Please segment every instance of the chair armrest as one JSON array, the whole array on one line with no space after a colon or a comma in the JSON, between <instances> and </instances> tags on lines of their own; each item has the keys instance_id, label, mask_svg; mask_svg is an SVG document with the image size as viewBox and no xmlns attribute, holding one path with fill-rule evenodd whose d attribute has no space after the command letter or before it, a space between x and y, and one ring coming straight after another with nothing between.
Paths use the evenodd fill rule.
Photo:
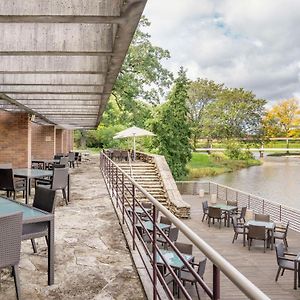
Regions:
<instances>
[{"instance_id":1,"label":"chair armrest","mask_svg":"<svg viewBox=\"0 0 300 300\"><path fill-rule=\"evenodd\" d=\"M284 252L284 255L292 256L296 256L299 254L292 253Z\"/></svg>"},{"instance_id":2,"label":"chair armrest","mask_svg":"<svg viewBox=\"0 0 300 300\"><path fill-rule=\"evenodd\" d=\"M294 259L288 258L284 256L285 257L277 257L282 260L294 262L296 260Z\"/></svg>"}]
</instances>

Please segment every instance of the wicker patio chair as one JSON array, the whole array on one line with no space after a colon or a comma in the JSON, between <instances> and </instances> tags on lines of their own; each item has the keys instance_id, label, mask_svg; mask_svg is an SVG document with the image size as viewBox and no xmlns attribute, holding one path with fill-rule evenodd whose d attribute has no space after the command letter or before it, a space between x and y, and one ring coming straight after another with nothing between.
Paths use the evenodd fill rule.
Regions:
<instances>
[{"instance_id":1,"label":"wicker patio chair","mask_svg":"<svg viewBox=\"0 0 300 300\"><path fill-rule=\"evenodd\" d=\"M278 266L278 269L275 280L277 282L281 269L282 271L281 276L283 276L285 269L295 271L295 268L297 268L297 262L295 265L295 260L297 256L297 254L284 252L284 245L282 242L276 245L275 244L277 262ZM296 284L296 282L295 281L294 284L294 288Z\"/></svg>"},{"instance_id":2,"label":"wicker patio chair","mask_svg":"<svg viewBox=\"0 0 300 300\"><path fill-rule=\"evenodd\" d=\"M289 224L289 220L286 225L287 226L282 226L276 225L274 231L274 243L276 239L284 240L283 241L286 249L288 248L287 237L288 230Z\"/></svg>"},{"instance_id":3,"label":"wicker patio chair","mask_svg":"<svg viewBox=\"0 0 300 300\"><path fill-rule=\"evenodd\" d=\"M69 152L68 158L68 162L71 169L72 167L75 168L75 153L73 152Z\"/></svg>"},{"instance_id":4,"label":"wicker patio chair","mask_svg":"<svg viewBox=\"0 0 300 300\"><path fill-rule=\"evenodd\" d=\"M189 255L192 255L193 250L193 246L194 245L185 243L179 242L175 242L174 244L175 246L181 253Z\"/></svg>"},{"instance_id":5,"label":"wicker patio chair","mask_svg":"<svg viewBox=\"0 0 300 300\"><path fill-rule=\"evenodd\" d=\"M238 219L237 217L233 217L232 219L234 234L232 242L233 244L236 239L237 241L237 238L239 234L243 234L244 232L244 224L239 222L238 223Z\"/></svg>"},{"instance_id":6,"label":"wicker patio chair","mask_svg":"<svg viewBox=\"0 0 300 300\"><path fill-rule=\"evenodd\" d=\"M16 178L14 177L14 173L12 168L0 168L0 190L5 191L6 191L8 198L13 192L13 199L17 198L16 197L16 192L21 191L23 192L23 198L25 197L26 185L26 180L22 178Z\"/></svg>"},{"instance_id":7,"label":"wicker patio chair","mask_svg":"<svg viewBox=\"0 0 300 300\"><path fill-rule=\"evenodd\" d=\"M205 215L207 219L208 215L208 201L203 201L202 203L202 207L203 213L202 222L204 221Z\"/></svg>"},{"instance_id":8,"label":"wicker patio chair","mask_svg":"<svg viewBox=\"0 0 300 300\"><path fill-rule=\"evenodd\" d=\"M181 271L181 275L180 278L183 283L184 287L185 285L185 283L188 282L195 286L195 287L197 294L199 300L200 298L200 297L198 289L198 282L188 269L184 269ZM207 259L206 256L204 259L200 260L198 264L194 263L191 263L194 269L195 268L198 275L203 279L203 278L205 271Z\"/></svg>"},{"instance_id":9,"label":"wicker patio chair","mask_svg":"<svg viewBox=\"0 0 300 300\"><path fill-rule=\"evenodd\" d=\"M18 266L20 259L21 242L22 224L22 212L3 216L0 217L0 269L8 267L12 267L12 273L14 277L14 281L15 285L17 299L21 299L20 283Z\"/></svg>"},{"instance_id":10,"label":"wicker patio chair","mask_svg":"<svg viewBox=\"0 0 300 300\"><path fill-rule=\"evenodd\" d=\"M68 183L68 168L57 168L55 167L53 171L53 175L51 179L52 180L41 180L37 181L37 186L40 185L45 185L49 187L51 189L56 191L57 190L62 190L63 197L67 205L68 205L69 199L69 194L67 198L67 195L66 190Z\"/></svg>"},{"instance_id":11,"label":"wicker patio chair","mask_svg":"<svg viewBox=\"0 0 300 300\"><path fill-rule=\"evenodd\" d=\"M231 206L238 206L238 202L235 200L227 200L226 203L226 205Z\"/></svg>"},{"instance_id":12,"label":"wicker patio chair","mask_svg":"<svg viewBox=\"0 0 300 300\"><path fill-rule=\"evenodd\" d=\"M219 223L219 228L221 228L221 222L224 218L225 221L225 216L222 212L221 208L213 207L209 206L211 207L208 207L208 224L210 228L210 222L212 218L213 220L213 224L214 224L215 219L217 219Z\"/></svg>"},{"instance_id":13,"label":"wicker patio chair","mask_svg":"<svg viewBox=\"0 0 300 300\"><path fill-rule=\"evenodd\" d=\"M168 235L169 240L173 243L177 241L179 233L179 229L175 227L174 227L169 230ZM167 249L168 247L168 242L163 236L159 236L161 237L157 238L157 242L161 243L164 249Z\"/></svg>"},{"instance_id":14,"label":"wicker patio chair","mask_svg":"<svg viewBox=\"0 0 300 300\"><path fill-rule=\"evenodd\" d=\"M37 208L50 213L54 213L55 203L55 191L41 186L36 186L35 193L33 203L33 207ZM37 248L34 239L41 237L45 237L48 246L48 238L47 240L48 232L48 227L46 222L38 222L40 223L28 224L24 224L22 232L22 240L26 240L31 239L31 241L34 253L37 253Z\"/></svg>"},{"instance_id":15,"label":"wicker patio chair","mask_svg":"<svg viewBox=\"0 0 300 300\"><path fill-rule=\"evenodd\" d=\"M270 222L270 215L260 214L255 214L255 220L257 221Z\"/></svg>"},{"instance_id":16,"label":"wicker patio chair","mask_svg":"<svg viewBox=\"0 0 300 300\"><path fill-rule=\"evenodd\" d=\"M254 239L256 240L260 240L264 241L264 251L265 253L266 246L266 242L268 239L268 235L266 232L266 228L265 226L249 225L248 234L247 233L248 241L248 249L249 251L252 244L252 240Z\"/></svg>"}]
</instances>

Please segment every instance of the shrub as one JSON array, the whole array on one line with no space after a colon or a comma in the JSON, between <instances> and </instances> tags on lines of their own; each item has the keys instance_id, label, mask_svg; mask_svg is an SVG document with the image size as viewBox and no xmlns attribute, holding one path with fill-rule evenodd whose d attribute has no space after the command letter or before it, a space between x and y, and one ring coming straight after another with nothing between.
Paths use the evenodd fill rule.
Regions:
<instances>
[{"instance_id":1,"label":"shrub","mask_svg":"<svg viewBox=\"0 0 300 300\"><path fill-rule=\"evenodd\" d=\"M211 154L211 158L215 161L218 162L222 162L229 159L224 153L220 152L214 152Z\"/></svg>"}]
</instances>

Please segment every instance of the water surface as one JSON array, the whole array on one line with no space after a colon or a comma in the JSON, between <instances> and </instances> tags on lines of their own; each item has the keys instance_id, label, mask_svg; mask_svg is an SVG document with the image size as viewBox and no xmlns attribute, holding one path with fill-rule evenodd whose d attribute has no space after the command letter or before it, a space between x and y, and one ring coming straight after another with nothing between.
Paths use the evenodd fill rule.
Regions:
<instances>
[{"instance_id":1,"label":"water surface","mask_svg":"<svg viewBox=\"0 0 300 300\"><path fill-rule=\"evenodd\" d=\"M263 159L264 163L260 166L255 166L230 173L228 173L212 177L204 178L209 180L247 192L254 194L275 202L299 209L300 209L300 157L267 157Z\"/></svg>"}]
</instances>

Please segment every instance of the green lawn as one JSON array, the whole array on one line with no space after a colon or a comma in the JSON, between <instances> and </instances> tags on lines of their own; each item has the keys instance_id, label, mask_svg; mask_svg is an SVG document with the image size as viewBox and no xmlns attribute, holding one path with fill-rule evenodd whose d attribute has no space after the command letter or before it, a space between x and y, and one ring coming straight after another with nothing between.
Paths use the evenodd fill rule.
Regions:
<instances>
[{"instance_id":1,"label":"green lawn","mask_svg":"<svg viewBox=\"0 0 300 300\"><path fill-rule=\"evenodd\" d=\"M237 160L227 159L216 161L211 155L195 152L193 152L191 161L188 163L187 167L189 171L189 174L187 179L191 179L217 175L228 172L231 172L239 169L261 164L262 163L258 160L253 159L244 161L245 160Z\"/></svg>"}]
</instances>

